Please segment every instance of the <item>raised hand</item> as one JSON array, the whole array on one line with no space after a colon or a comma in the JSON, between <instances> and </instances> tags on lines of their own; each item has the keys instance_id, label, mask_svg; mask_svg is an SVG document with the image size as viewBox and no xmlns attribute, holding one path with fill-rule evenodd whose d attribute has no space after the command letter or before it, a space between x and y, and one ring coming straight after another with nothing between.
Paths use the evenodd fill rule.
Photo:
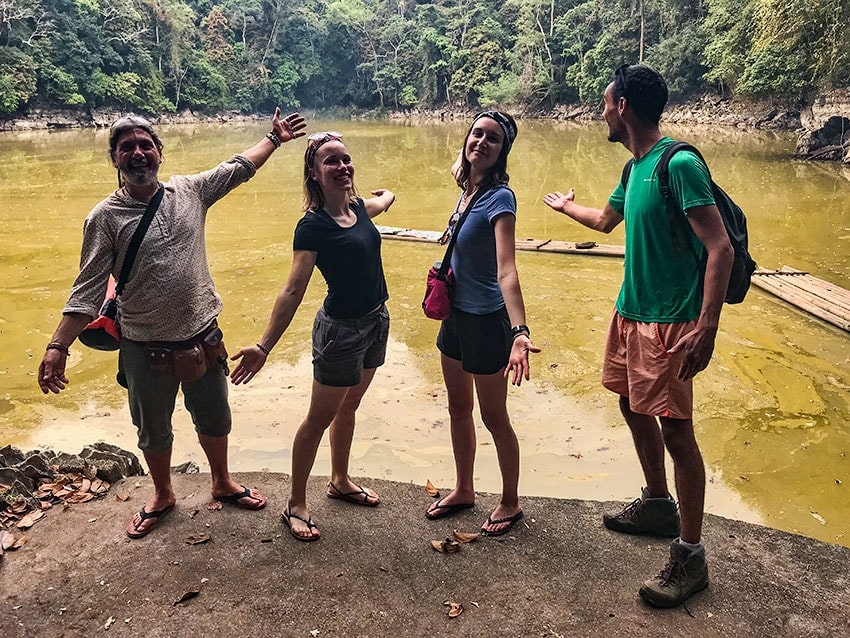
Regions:
<instances>
[{"instance_id":1,"label":"raised hand","mask_svg":"<svg viewBox=\"0 0 850 638\"><path fill-rule=\"evenodd\" d=\"M284 143L301 136L305 135L306 122L304 117L296 112L288 115L282 119L280 117L280 109L276 107L272 120L272 130L278 137L282 143Z\"/></svg>"}]
</instances>

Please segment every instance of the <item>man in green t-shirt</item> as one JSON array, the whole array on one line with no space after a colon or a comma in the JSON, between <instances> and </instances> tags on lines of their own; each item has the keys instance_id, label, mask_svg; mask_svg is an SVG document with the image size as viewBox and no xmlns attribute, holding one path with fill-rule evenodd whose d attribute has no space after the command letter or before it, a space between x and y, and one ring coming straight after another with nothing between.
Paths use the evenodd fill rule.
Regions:
<instances>
[{"instance_id":1,"label":"man in green t-shirt","mask_svg":"<svg viewBox=\"0 0 850 638\"><path fill-rule=\"evenodd\" d=\"M686 150L675 154L669 162L669 190L688 220L686 236L674 240L665 202L654 170L664 150L674 141L659 132L659 121L668 97L666 83L655 70L643 65L620 66L605 91L603 116L608 126L608 141L622 143L635 157L626 187L619 183L602 211L575 204L574 191L549 193L543 199L548 206L593 229L608 233L624 220L626 240L624 278L607 336L602 384L620 396L620 409L631 431L646 483L640 497L618 512L602 516L607 528L626 533L678 537L670 545L670 560L657 576L645 582L639 593L646 602L659 607L675 607L708 585L705 550L700 541L704 506L705 470L692 425L693 377L709 365L734 254L713 197L708 169L696 155ZM679 509L668 491L664 460L665 446L673 461Z\"/></svg>"}]
</instances>

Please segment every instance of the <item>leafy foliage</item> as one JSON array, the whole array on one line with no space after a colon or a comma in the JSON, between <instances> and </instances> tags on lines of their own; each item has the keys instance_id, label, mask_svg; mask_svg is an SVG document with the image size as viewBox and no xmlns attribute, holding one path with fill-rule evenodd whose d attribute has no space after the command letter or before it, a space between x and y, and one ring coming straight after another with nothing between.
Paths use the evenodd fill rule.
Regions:
<instances>
[{"instance_id":1,"label":"leafy foliage","mask_svg":"<svg viewBox=\"0 0 850 638\"><path fill-rule=\"evenodd\" d=\"M596 103L618 64L643 60L665 75L674 99L701 93L713 85L728 93L803 99L816 91L850 84L850 3L843 0L299 0L4 0L0 30L0 117L15 117L34 107L116 108L158 113L182 109L268 111L277 105L286 108L408 109L418 107L516 105L543 107L565 102Z\"/></svg>"}]
</instances>

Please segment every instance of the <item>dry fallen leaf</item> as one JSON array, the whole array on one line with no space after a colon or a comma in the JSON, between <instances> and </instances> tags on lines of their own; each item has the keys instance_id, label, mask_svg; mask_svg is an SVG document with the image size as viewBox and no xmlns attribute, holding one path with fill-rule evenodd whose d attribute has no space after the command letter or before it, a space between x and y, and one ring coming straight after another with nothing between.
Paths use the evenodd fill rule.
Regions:
<instances>
[{"instance_id":1,"label":"dry fallen leaf","mask_svg":"<svg viewBox=\"0 0 850 638\"><path fill-rule=\"evenodd\" d=\"M175 606L181 603L191 599L199 595L200 591L187 591L178 599L172 604Z\"/></svg>"},{"instance_id":2,"label":"dry fallen leaf","mask_svg":"<svg viewBox=\"0 0 850 638\"><path fill-rule=\"evenodd\" d=\"M481 535L479 531L479 533L473 533L461 532L456 529L453 532L453 536L456 541L463 544L471 542L477 539Z\"/></svg>"},{"instance_id":3,"label":"dry fallen leaf","mask_svg":"<svg viewBox=\"0 0 850 638\"><path fill-rule=\"evenodd\" d=\"M15 543L15 539L14 535L10 532L4 530L0 530L0 555L5 550L10 548Z\"/></svg>"},{"instance_id":4,"label":"dry fallen leaf","mask_svg":"<svg viewBox=\"0 0 850 638\"><path fill-rule=\"evenodd\" d=\"M44 512L41 510L34 510L27 513L17 524L18 529L26 529L30 527L41 518L44 516Z\"/></svg>"},{"instance_id":5,"label":"dry fallen leaf","mask_svg":"<svg viewBox=\"0 0 850 638\"><path fill-rule=\"evenodd\" d=\"M443 605L451 607L450 608L447 615L451 618L454 618L458 616L463 612L463 608L462 604L449 600L443 601Z\"/></svg>"},{"instance_id":6,"label":"dry fallen leaf","mask_svg":"<svg viewBox=\"0 0 850 638\"><path fill-rule=\"evenodd\" d=\"M186 543L192 545L200 544L208 542L210 540L210 536L208 534L201 532L202 533L195 534L188 536L185 540Z\"/></svg>"},{"instance_id":7,"label":"dry fallen leaf","mask_svg":"<svg viewBox=\"0 0 850 638\"><path fill-rule=\"evenodd\" d=\"M432 540L431 543L432 547L437 551L444 554L457 553L460 549L460 543L450 538L447 538L441 541L439 540Z\"/></svg>"},{"instance_id":8,"label":"dry fallen leaf","mask_svg":"<svg viewBox=\"0 0 850 638\"><path fill-rule=\"evenodd\" d=\"M223 507L222 502L215 500L214 501L208 502L206 506L209 511L215 511L222 510Z\"/></svg>"},{"instance_id":9,"label":"dry fallen leaf","mask_svg":"<svg viewBox=\"0 0 850 638\"><path fill-rule=\"evenodd\" d=\"M426 491L429 496L433 498L439 497L440 494L436 487L427 479L426 486Z\"/></svg>"}]
</instances>

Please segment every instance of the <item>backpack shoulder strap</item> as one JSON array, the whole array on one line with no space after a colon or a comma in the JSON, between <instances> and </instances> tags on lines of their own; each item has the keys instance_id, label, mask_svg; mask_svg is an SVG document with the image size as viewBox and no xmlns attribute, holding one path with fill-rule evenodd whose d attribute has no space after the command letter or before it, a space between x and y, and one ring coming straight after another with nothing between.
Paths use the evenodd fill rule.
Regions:
<instances>
[{"instance_id":1,"label":"backpack shoulder strap","mask_svg":"<svg viewBox=\"0 0 850 638\"><path fill-rule=\"evenodd\" d=\"M668 203L672 202L669 186L669 163L672 158L677 152L685 150L692 152L708 167L703 157L697 148L686 142L676 141L665 149L656 166L655 172L658 178L659 187L662 195Z\"/></svg>"},{"instance_id":2,"label":"backpack shoulder strap","mask_svg":"<svg viewBox=\"0 0 850 638\"><path fill-rule=\"evenodd\" d=\"M623 168L620 182L623 189L625 191L632 168L635 161L634 158L630 158L626 163Z\"/></svg>"}]
</instances>

